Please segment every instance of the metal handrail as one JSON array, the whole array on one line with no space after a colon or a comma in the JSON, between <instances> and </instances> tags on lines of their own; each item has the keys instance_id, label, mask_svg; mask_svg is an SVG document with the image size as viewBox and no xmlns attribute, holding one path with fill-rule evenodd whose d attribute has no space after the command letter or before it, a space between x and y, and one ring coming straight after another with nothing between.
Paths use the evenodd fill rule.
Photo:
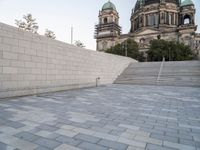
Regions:
<instances>
[{"instance_id":1,"label":"metal handrail","mask_svg":"<svg viewBox=\"0 0 200 150\"><path fill-rule=\"evenodd\" d=\"M159 82L160 78L163 68L164 62L165 62L165 58L163 57L162 63L161 63L159 72L157 78L156 82Z\"/></svg>"}]
</instances>

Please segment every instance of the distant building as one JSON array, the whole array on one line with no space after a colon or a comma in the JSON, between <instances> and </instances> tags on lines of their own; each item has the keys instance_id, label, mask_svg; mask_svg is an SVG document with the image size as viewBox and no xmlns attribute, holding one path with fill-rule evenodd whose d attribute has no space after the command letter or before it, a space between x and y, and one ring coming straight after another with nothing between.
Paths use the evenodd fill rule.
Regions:
<instances>
[{"instance_id":1,"label":"distant building","mask_svg":"<svg viewBox=\"0 0 200 150\"><path fill-rule=\"evenodd\" d=\"M197 27L195 24L195 8L194 3L190 0L184 0L182 3L181 0L137 0L135 7L132 11L131 18L130 17L131 25L130 33L124 34L121 33L121 28L119 25L119 15L115 6L112 2L109 1L103 5L102 9L99 12L99 23L95 27L95 36L97 44L97 51L104 51L109 48L118 44L129 38L133 38L139 45L140 51L146 52L149 48L149 44L151 40L160 38L167 40L174 40L178 41L183 42L188 45L193 49L195 53L199 53L200 45L200 34L195 33Z\"/></svg>"}]
</instances>

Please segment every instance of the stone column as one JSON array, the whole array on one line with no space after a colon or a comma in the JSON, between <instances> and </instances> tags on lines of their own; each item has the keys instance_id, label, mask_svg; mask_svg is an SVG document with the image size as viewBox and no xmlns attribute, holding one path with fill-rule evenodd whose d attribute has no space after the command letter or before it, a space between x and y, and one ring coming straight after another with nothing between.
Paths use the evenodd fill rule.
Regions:
<instances>
[{"instance_id":1,"label":"stone column","mask_svg":"<svg viewBox=\"0 0 200 150\"><path fill-rule=\"evenodd\" d=\"M174 18L174 24L172 25L176 25L176 20L175 17L176 19L176 14L174 13L173 12Z\"/></svg>"},{"instance_id":2,"label":"stone column","mask_svg":"<svg viewBox=\"0 0 200 150\"><path fill-rule=\"evenodd\" d=\"M134 26L135 20L133 18L132 23L132 31L135 31L135 24Z\"/></svg>"},{"instance_id":3,"label":"stone column","mask_svg":"<svg viewBox=\"0 0 200 150\"><path fill-rule=\"evenodd\" d=\"M195 24L195 17L192 13L191 18L191 24Z\"/></svg>"},{"instance_id":4,"label":"stone column","mask_svg":"<svg viewBox=\"0 0 200 150\"><path fill-rule=\"evenodd\" d=\"M145 18L145 26L148 26L148 15L146 13Z\"/></svg>"},{"instance_id":5,"label":"stone column","mask_svg":"<svg viewBox=\"0 0 200 150\"><path fill-rule=\"evenodd\" d=\"M146 15L143 15L143 27L147 26L146 25Z\"/></svg>"},{"instance_id":6,"label":"stone column","mask_svg":"<svg viewBox=\"0 0 200 150\"><path fill-rule=\"evenodd\" d=\"M147 21L147 26L149 26L149 14L147 14L147 20L146 23Z\"/></svg>"},{"instance_id":7,"label":"stone column","mask_svg":"<svg viewBox=\"0 0 200 150\"><path fill-rule=\"evenodd\" d=\"M176 12L175 14L175 25L178 25L178 21L176 20L178 20L178 16Z\"/></svg>"},{"instance_id":8,"label":"stone column","mask_svg":"<svg viewBox=\"0 0 200 150\"><path fill-rule=\"evenodd\" d=\"M164 13L162 12L160 12L160 19L159 17L160 21L159 23L161 24L164 24L164 20L163 22L164 18Z\"/></svg>"}]
</instances>

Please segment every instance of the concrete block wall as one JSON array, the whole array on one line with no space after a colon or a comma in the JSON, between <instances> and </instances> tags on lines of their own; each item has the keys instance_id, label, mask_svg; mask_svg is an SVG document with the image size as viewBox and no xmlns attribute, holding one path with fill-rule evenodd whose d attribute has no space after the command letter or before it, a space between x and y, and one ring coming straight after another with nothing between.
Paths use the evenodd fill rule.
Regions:
<instances>
[{"instance_id":1,"label":"concrete block wall","mask_svg":"<svg viewBox=\"0 0 200 150\"><path fill-rule=\"evenodd\" d=\"M101 84L111 84L124 69L132 62L136 61L132 59L113 55L80 48L58 41L54 40L35 34L30 33L14 27L1 23L0 24L0 98L27 95L48 92L72 89L78 88L95 86L97 77L101 78L99 82Z\"/></svg>"}]
</instances>

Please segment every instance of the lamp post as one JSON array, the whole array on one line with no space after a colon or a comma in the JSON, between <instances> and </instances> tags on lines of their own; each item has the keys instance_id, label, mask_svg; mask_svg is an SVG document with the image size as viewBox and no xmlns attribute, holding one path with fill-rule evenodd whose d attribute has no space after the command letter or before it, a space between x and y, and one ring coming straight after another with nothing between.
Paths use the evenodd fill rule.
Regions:
<instances>
[{"instance_id":1,"label":"lamp post","mask_svg":"<svg viewBox=\"0 0 200 150\"><path fill-rule=\"evenodd\" d=\"M73 26L71 26L71 44L73 44Z\"/></svg>"},{"instance_id":2,"label":"lamp post","mask_svg":"<svg viewBox=\"0 0 200 150\"><path fill-rule=\"evenodd\" d=\"M125 52L125 56L127 57L128 56L127 47L127 42L126 40L123 44L123 49Z\"/></svg>"},{"instance_id":3,"label":"lamp post","mask_svg":"<svg viewBox=\"0 0 200 150\"><path fill-rule=\"evenodd\" d=\"M125 55L127 58L128 53L127 55L127 42L126 40L125 47Z\"/></svg>"},{"instance_id":4,"label":"lamp post","mask_svg":"<svg viewBox=\"0 0 200 150\"><path fill-rule=\"evenodd\" d=\"M128 56L127 47L127 41L124 42L124 49L126 58Z\"/></svg>"}]
</instances>

